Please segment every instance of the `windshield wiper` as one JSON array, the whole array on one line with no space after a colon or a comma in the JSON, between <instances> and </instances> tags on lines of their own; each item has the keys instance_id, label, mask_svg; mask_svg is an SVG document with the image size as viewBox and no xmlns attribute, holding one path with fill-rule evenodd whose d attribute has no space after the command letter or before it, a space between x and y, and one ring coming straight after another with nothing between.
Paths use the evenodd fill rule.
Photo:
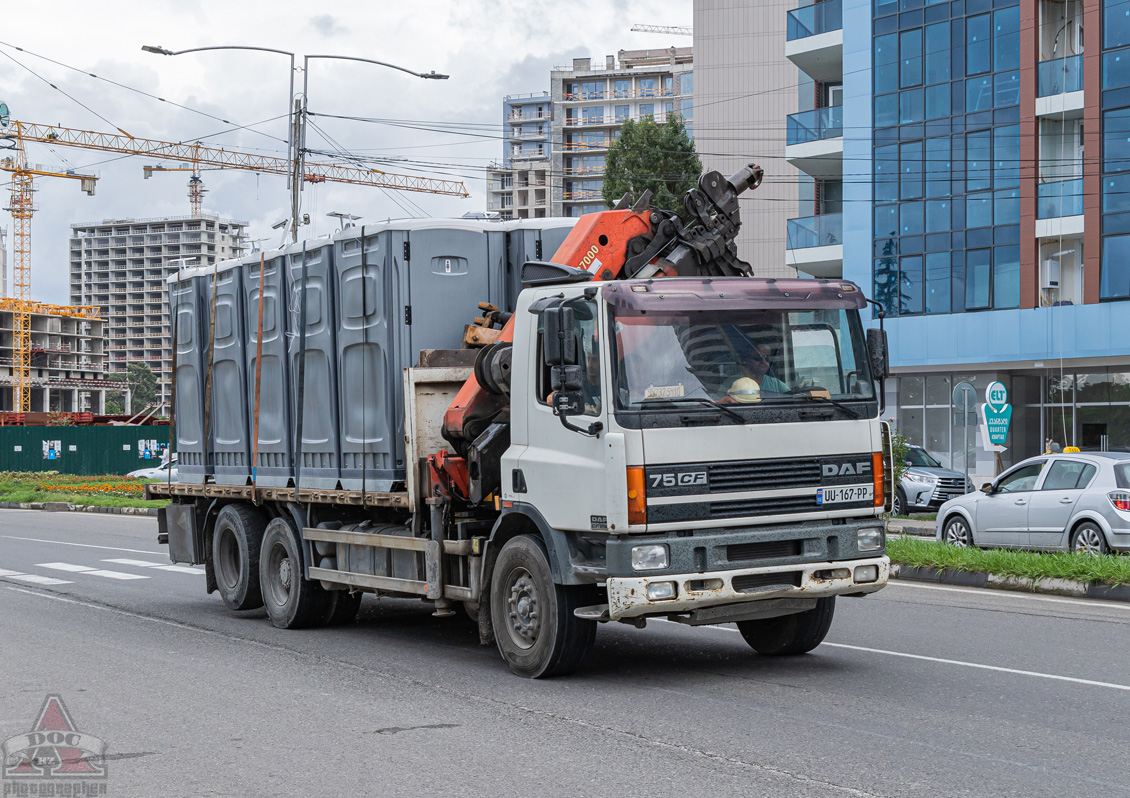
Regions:
<instances>
[{"instance_id":1,"label":"windshield wiper","mask_svg":"<svg viewBox=\"0 0 1130 798\"><path fill-rule=\"evenodd\" d=\"M680 404L691 403L700 404L720 411L742 424L746 424L743 416L734 410L724 405L718 404L704 397L682 396L684 397L655 397L645 398L640 401L640 404L659 403Z\"/></svg>"},{"instance_id":2,"label":"windshield wiper","mask_svg":"<svg viewBox=\"0 0 1130 798\"><path fill-rule=\"evenodd\" d=\"M768 401L775 401L795 399L810 401L824 402L829 403L843 410L848 413L854 418L858 419L862 417L855 409L839 401L826 396L809 394L792 394L791 396L771 399Z\"/></svg>"}]
</instances>

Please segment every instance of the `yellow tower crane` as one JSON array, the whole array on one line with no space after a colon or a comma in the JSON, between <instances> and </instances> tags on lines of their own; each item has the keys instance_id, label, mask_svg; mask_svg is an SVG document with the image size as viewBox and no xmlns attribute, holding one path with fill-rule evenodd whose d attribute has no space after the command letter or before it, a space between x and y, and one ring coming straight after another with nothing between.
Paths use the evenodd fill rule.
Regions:
<instances>
[{"instance_id":1,"label":"yellow tower crane","mask_svg":"<svg viewBox=\"0 0 1130 798\"><path fill-rule=\"evenodd\" d=\"M64 315L97 317L97 308L76 307L58 308L30 302L31 246L30 224L34 210L34 177L53 177L79 180L81 189L91 197L95 192L96 175L78 173L74 171L29 164L18 120L14 124L14 133L8 133L9 122L5 108L0 110L0 141L11 142L13 154L0 159L0 170L12 174L9 210L13 218L13 297L0 300L0 306L13 314L13 408L19 412L29 412L31 408L30 372L31 356L31 317L34 312L57 312L62 310Z\"/></svg>"},{"instance_id":2,"label":"yellow tower crane","mask_svg":"<svg viewBox=\"0 0 1130 798\"><path fill-rule=\"evenodd\" d=\"M174 167L168 167L160 165L147 165L143 166L144 179L149 179L154 172L191 172L188 182L191 216L199 216L202 211L203 194L207 192L200 174L200 168L194 164L185 163Z\"/></svg>"}]
</instances>

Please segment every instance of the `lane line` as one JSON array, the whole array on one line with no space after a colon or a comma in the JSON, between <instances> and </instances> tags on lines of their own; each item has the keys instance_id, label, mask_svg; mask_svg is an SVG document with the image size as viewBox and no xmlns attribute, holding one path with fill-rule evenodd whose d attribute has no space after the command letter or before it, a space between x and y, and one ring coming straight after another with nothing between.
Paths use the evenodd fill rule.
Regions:
<instances>
[{"instance_id":1,"label":"lane line","mask_svg":"<svg viewBox=\"0 0 1130 798\"><path fill-rule=\"evenodd\" d=\"M1055 597L1031 594L1019 591L1012 591L1001 589L948 586L907 582L898 580L890 580L886 585L915 589L960 593L965 595L989 598L1003 598L1050 603L1059 603L1092 608L1098 607L1130 611L1130 603L1110 601L1099 599L1080 599L1065 597Z\"/></svg>"},{"instance_id":2,"label":"lane line","mask_svg":"<svg viewBox=\"0 0 1130 798\"><path fill-rule=\"evenodd\" d=\"M204 575L205 571L197 568L182 565L158 563L129 559L104 559L102 562L168 571L172 572Z\"/></svg>"},{"instance_id":3,"label":"lane line","mask_svg":"<svg viewBox=\"0 0 1130 798\"><path fill-rule=\"evenodd\" d=\"M125 581L126 580L148 579L148 576L127 573L115 571L98 569L87 566L58 562L53 563L40 563L35 566L70 572L102 577Z\"/></svg>"},{"instance_id":4,"label":"lane line","mask_svg":"<svg viewBox=\"0 0 1130 798\"><path fill-rule=\"evenodd\" d=\"M118 547L103 546L91 544L77 543L53 540L4 535L0 535L0 538L53 544L60 545L74 546L124 552L145 554L153 556L162 556L166 553L162 551L140 550Z\"/></svg>"}]
</instances>

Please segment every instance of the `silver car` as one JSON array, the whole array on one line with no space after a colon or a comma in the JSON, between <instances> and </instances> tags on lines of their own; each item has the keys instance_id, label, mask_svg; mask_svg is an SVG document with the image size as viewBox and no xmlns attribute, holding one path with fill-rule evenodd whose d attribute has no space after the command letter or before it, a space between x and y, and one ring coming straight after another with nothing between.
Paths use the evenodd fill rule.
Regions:
<instances>
[{"instance_id":1,"label":"silver car","mask_svg":"<svg viewBox=\"0 0 1130 798\"><path fill-rule=\"evenodd\" d=\"M946 502L938 511L936 534L937 540L959 546L997 547L1042 550L1069 550L1091 554L1130 551L1130 452L1087 452L1041 455L1021 462L975 492Z\"/></svg>"},{"instance_id":2,"label":"silver car","mask_svg":"<svg viewBox=\"0 0 1130 798\"><path fill-rule=\"evenodd\" d=\"M946 500L973 491L973 486L961 472L945 468L923 448L916 446L909 446L906 455L906 467L893 500L892 514L898 516L905 515L910 512L920 512L938 509Z\"/></svg>"}]
</instances>

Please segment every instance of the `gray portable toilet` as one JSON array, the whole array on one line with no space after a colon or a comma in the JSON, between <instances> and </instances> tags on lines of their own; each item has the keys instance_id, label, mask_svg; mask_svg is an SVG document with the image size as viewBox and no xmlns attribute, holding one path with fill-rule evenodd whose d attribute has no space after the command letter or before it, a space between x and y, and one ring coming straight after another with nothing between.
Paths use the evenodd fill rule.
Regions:
<instances>
[{"instance_id":1,"label":"gray portable toilet","mask_svg":"<svg viewBox=\"0 0 1130 798\"><path fill-rule=\"evenodd\" d=\"M544 217L546 218L513 220L506 223L508 242L507 275L506 279L507 287L504 305L499 305L510 312L514 309L521 286L521 270L524 263L531 260L544 261L551 261L558 248L572 230L578 219L567 217Z\"/></svg>"},{"instance_id":2,"label":"gray portable toilet","mask_svg":"<svg viewBox=\"0 0 1130 798\"><path fill-rule=\"evenodd\" d=\"M336 321L334 317L333 242L327 239L293 243L285 251L288 302L289 376L293 398L292 419L297 485L303 488L336 489L340 478L337 389Z\"/></svg>"},{"instance_id":3,"label":"gray portable toilet","mask_svg":"<svg viewBox=\"0 0 1130 798\"><path fill-rule=\"evenodd\" d=\"M175 376L175 432L179 479L184 482L201 484L212 474L212 462L205 460L204 415L204 393L207 338L206 323L209 311L204 301L204 278L200 268L179 270L167 279L169 302L175 329L173 352Z\"/></svg>"},{"instance_id":4,"label":"gray portable toilet","mask_svg":"<svg viewBox=\"0 0 1130 798\"><path fill-rule=\"evenodd\" d=\"M334 260L336 291L338 386L342 489L388 491L405 480L403 368L413 365L407 351L407 328L404 322L404 309L408 304L408 276L402 256L402 235L391 235L389 223L350 228L335 237ZM394 237L401 245L400 253L393 257L391 242Z\"/></svg>"},{"instance_id":5,"label":"gray portable toilet","mask_svg":"<svg viewBox=\"0 0 1130 798\"><path fill-rule=\"evenodd\" d=\"M245 376L247 386L246 411L248 435L254 460L253 480L256 485L267 487L285 487L292 483L293 472L290 385L289 381L287 323L288 305L285 278L285 258L281 249L243 259L243 285L246 329ZM256 356L259 322L260 295L262 295L262 365L257 375ZM259 392L257 447L255 439L255 401L257 376Z\"/></svg>"},{"instance_id":6,"label":"gray portable toilet","mask_svg":"<svg viewBox=\"0 0 1130 798\"><path fill-rule=\"evenodd\" d=\"M214 464L215 481L219 484L246 485L250 477L250 435L246 410L248 403L246 372L243 267L242 261L232 260L218 265L214 279L207 283L205 301L211 313L213 284L215 321L211 362L212 374L210 437L211 458Z\"/></svg>"}]
</instances>

